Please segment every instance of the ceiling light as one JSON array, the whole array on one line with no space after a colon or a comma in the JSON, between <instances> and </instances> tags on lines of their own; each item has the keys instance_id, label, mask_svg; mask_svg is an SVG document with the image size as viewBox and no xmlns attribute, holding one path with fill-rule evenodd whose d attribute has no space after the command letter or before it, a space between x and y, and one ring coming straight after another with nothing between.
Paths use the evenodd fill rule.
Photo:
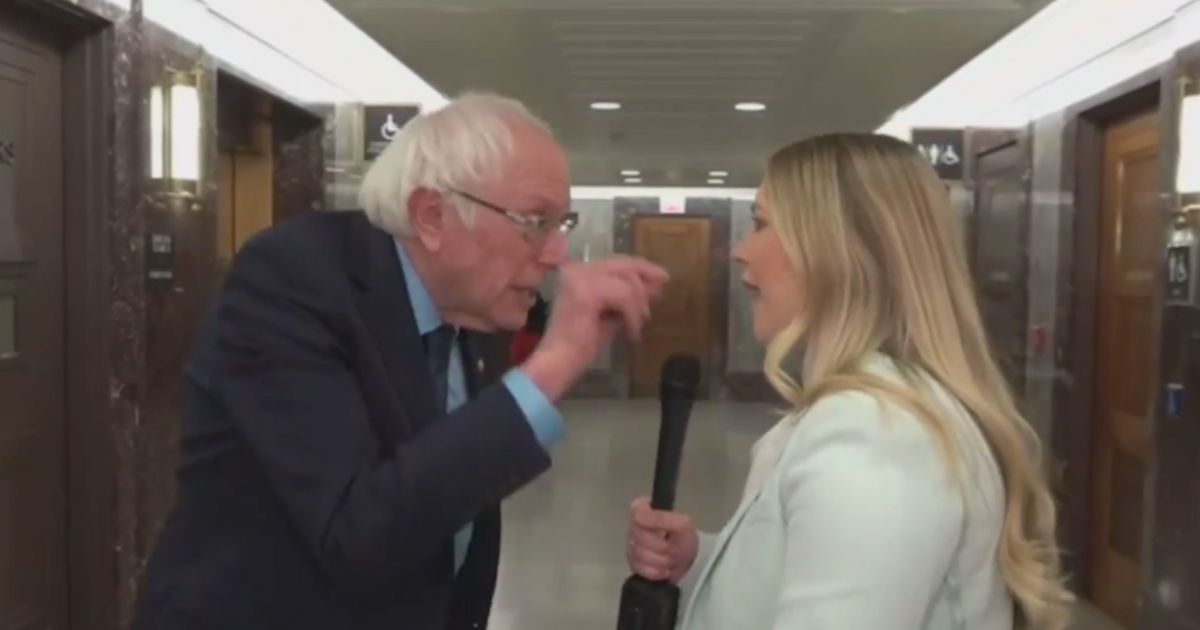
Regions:
<instances>
[{"instance_id":1,"label":"ceiling light","mask_svg":"<svg viewBox=\"0 0 1200 630\"><path fill-rule=\"evenodd\" d=\"M627 169L620 171L620 174L625 177L636 177L640 176L640 171L635 169Z\"/></svg>"},{"instance_id":2,"label":"ceiling light","mask_svg":"<svg viewBox=\"0 0 1200 630\"><path fill-rule=\"evenodd\" d=\"M723 185L727 182L723 179L717 178L711 178L707 180L707 184L714 185Z\"/></svg>"},{"instance_id":3,"label":"ceiling light","mask_svg":"<svg viewBox=\"0 0 1200 630\"><path fill-rule=\"evenodd\" d=\"M766 110L766 105L760 102L740 102L735 105L736 110L744 112L760 112Z\"/></svg>"},{"instance_id":4,"label":"ceiling light","mask_svg":"<svg viewBox=\"0 0 1200 630\"><path fill-rule=\"evenodd\" d=\"M613 111L621 109L621 105L619 102L603 101L592 102L590 106L592 110L607 111Z\"/></svg>"},{"instance_id":5,"label":"ceiling light","mask_svg":"<svg viewBox=\"0 0 1200 630\"><path fill-rule=\"evenodd\" d=\"M709 177L720 178L728 177L729 173L728 171L720 170L714 170L709 172Z\"/></svg>"},{"instance_id":6,"label":"ceiling light","mask_svg":"<svg viewBox=\"0 0 1200 630\"><path fill-rule=\"evenodd\" d=\"M624 179L624 183L629 184L640 184L644 181L639 177L628 177Z\"/></svg>"}]
</instances>

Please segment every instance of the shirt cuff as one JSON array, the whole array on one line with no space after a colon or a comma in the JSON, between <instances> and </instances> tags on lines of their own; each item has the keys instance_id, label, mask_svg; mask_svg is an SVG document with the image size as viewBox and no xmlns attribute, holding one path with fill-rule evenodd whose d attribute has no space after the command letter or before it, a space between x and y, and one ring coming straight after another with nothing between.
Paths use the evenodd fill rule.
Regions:
<instances>
[{"instance_id":1,"label":"shirt cuff","mask_svg":"<svg viewBox=\"0 0 1200 630\"><path fill-rule=\"evenodd\" d=\"M517 368L506 373L502 381L516 401L542 447L548 448L560 440L564 432L563 417L526 374Z\"/></svg>"}]
</instances>

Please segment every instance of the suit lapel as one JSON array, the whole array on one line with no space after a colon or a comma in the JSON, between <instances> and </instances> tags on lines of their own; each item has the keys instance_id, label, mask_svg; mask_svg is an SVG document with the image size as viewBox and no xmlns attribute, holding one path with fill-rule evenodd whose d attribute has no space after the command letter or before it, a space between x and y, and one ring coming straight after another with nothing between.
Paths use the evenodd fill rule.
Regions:
<instances>
[{"instance_id":1,"label":"suit lapel","mask_svg":"<svg viewBox=\"0 0 1200 630\"><path fill-rule=\"evenodd\" d=\"M376 341L379 354L415 430L436 419L436 409L432 395L432 380L424 361L424 351L393 238L372 226L364 218L350 232L349 251L357 256L356 274L359 284L358 309L372 337Z\"/></svg>"}]
</instances>

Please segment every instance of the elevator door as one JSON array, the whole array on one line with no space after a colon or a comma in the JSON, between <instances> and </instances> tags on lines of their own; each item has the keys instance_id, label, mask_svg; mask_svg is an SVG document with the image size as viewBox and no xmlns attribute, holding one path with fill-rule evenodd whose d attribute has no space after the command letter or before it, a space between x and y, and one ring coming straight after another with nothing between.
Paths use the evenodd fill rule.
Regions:
<instances>
[{"instance_id":1,"label":"elevator door","mask_svg":"<svg viewBox=\"0 0 1200 630\"><path fill-rule=\"evenodd\" d=\"M62 174L61 56L50 32L5 9L0 9L0 628L7 630L45 630L66 628L66 529L64 319L64 240Z\"/></svg>"},{"instance_id":2,"label":"elevator door","mask_svg":"<svg viewBox=\"0 0 1200 630\"><path fill-rule=\"evenodd\" d=\"M1150 429L1156 368L1153 347L1154 290L1163 226L1159 201L1159 118L1155 111L1109 126L1104 135L1104 165L1098 282L1095 393L1092 454L1091 565L1088 591L1098 606L1127 627L1134 627L1141 573L1139 561L1143 526L1143 489L1150 450Z\"/></svg>"}]
</instances>

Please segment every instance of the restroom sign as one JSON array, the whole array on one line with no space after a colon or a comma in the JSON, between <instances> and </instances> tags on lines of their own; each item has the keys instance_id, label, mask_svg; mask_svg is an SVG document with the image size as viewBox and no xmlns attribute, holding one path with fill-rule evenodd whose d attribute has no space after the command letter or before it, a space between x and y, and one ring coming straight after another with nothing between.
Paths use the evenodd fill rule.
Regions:
<instances>
[{"instance_id":1,"label":"restroom sign","mask_svg":"<svg viewBox=\"0 0 1200 630\"><path fill-rule=\"evenodd\" d=\"M941 179L946 180L961 180L964 172L963 164L965 159L964 134L961 129L912 129L912 143L918 150L931 164Z\"/></svg>"},{"instance_id":2,"label":"restroom sign","mask_svg":"<svg viewBox=\"0 0 1200 630\"><path fill-rule=\"evenodd\" d=\"M364 106L364 137L364 160L373 161L383 152L394 138L409 121L420 113L420 107L413 105L385 105L381 106Z\"/></svg>"}]
</instances>

